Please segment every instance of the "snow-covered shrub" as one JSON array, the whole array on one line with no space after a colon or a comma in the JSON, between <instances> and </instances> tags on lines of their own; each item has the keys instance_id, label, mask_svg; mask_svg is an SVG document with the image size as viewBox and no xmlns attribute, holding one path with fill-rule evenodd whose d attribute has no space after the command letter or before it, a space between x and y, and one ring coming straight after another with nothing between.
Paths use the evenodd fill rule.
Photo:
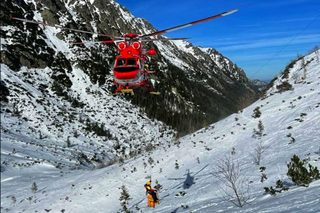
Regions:
<instances>
[{"instance_id":1,"label":"snow-covered shrub","mask_svg":"<svg viewBox=\"0 0 320 213\"><path fill-rule=\"evenodd\" d=\"M251 116L254 118L259 118L261 115L261 113L259 109L260 109L260 107L256 107L253 111L254 111L254 114Z\"/></svg>"},{"instance_id":2,"label":"snow-covered shrub","mask_svg":"<svg viewBox=\"0 0 320 213\"><path fill-rule=\"evenodd\" d=\"M257 138L260 139L262 137L263 133L264 127L261 120L259 120L258 127L258 132L254 127L253 132L252 138L253 136L253 138Z\"/></svg>"},{"instance_id":3,"label":"snow-covered shrub","mask_svg":"<svg viewBox=\"0 0 320 213\"><path fill-rule=\"evenodd\" d=\"M265 171L266 167L260 167L261 177L260 182L262 182L263 184L264 180L267 180L267 177L265 173L262 173Z\"/></svg>"},{"instance_id":4,"label":"snow-covered shrub","mask_svg":"<svg viewBox=\"0 0 320 213\"><path fill-rule=\"evenodd\" d=\"M264 187L266 193L269 194L273 195L274 196L278 193L282 193L280 192L289 190L289 188L284 186L282 181L280 180L279 179L276 183L276 187L274 189L271 185L271 187Z\"/></svg>"},{"instance_id":5,"label":"snow-covered shrub","mask_svg":"<svg viewBox=\"0 0 320 213\"><path fill-rule=\"evenodd\" d=\"M295 142L297 140L293 137L291 137L291 139L289 143L287 144L291 144Z\"/></svg>"},{"instance_id":6,"label":"snow-covered shrub","mask_svg":"<svg viewBox=\"0 0 320 213\"><path fill-rule=\"evenodd\" d=\"M296 185L308 187L310 183L314 180L320 179L320 175L319 171L317 167L314 167L310 164L308 164L309 170L305 167L305 163L302 161L300 161L299 157L295 155L291 158L291 161L288 165L287 163L288 170L287 174L288 176Z\"/></svg>"},{"instance_id":7,"label":"snow-covered shrub","mask_svg":"<svg viewBox=\"0 0 320 213\"><path fill-rule=\"evenodd\" d=\"M152 143L148 143L145 147L145 151L148 152L152 151L155 147L154 146Z\"/></svg>"},{"instance_id":8,"label":"snow-covered shrub","mask_svg":"<svg viewBox=\"0 0 320 213\"><path fill-rule=\"evenodd\" d=\"M182 210L183 209L186 209L190 207L187 205L181 205Z\"/></svg>"},{"instance_id":9,"label":"snow-covered shrub","mask_svg":"<svg viewBox=\"0 0 320 213\"><path fill-rule=\"evenodd\" d=\"M282 83L282 84L276 86L276 88L277 88L279 92L284 92L285 91L292 90L293 89L291 84L289 82L285 81L283 82Z\"/></svg>"},{"instance_id":10,"label":"snow-covered shrub","mask_svg":"<svg viewBox=\"0 0 320 213\"><path fill-rule=\"evenodd\" d=\"M177 160L176 159L175 168L177 170L179 170L179 165Z\"/></svg>"},{"instance_id":11,"label":"snow-covered shrub","mask_svg":"<svg viewBox=\"0 0 320 213\"><path fill-rule=\"evenodd\" d=\"M14 207L17 201L16 197L12 195L10 195L5 198L10 198L12 202L11 201L11 206L13 206Z\"/></svg>"},{"instance_id":12,"label":"snow-covered shrub","mask_svg":"<svg viewBox=\"0 0 320 213\"><path fill-rule=\"evenodd\" d=\"M156 180L156 185L153 187L159 191L164 187L157 181L159 180Z\"/></svg>"}]
</instances>

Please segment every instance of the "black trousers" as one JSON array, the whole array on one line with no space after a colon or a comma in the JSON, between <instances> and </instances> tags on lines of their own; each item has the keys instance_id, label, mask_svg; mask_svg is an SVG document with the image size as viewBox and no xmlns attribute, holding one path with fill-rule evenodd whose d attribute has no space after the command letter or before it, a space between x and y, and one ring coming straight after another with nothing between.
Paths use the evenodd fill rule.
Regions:
<instances>
[{"instance_id":1,"label":"black trousers","mask_svg":"<svg viewBox=\"0 0 320 213\"><path fill-rule=\"evenodd\" d=\"M158 199L156 192L151 191L147 192L153 197L155 203Z\"/></svg>"}]
</instances>

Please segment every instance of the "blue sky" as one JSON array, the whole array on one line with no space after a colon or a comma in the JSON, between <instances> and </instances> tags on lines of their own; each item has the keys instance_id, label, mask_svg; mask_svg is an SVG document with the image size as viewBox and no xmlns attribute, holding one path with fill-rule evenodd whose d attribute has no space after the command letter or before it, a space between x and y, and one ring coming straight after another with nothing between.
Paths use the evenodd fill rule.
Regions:
<instances>
[{"instance_id":1,"label":"blue sky","mask_svg":"<svg viewBox=\"0 0 320 213\"><path fill-rule=\"evenodd\" d=\"M200 19L233 9L238 8L239 11L230 15L169 33L163 35L173 38L176 37L191 37L190 42L197 46L208 47L212 47L216 49L239 66L244 69L248 77L252 79L258 78L264 80L271 79L277 75L284 69L291 59L295 59L298 54L305 54L315 46L320 46L320 0L244 0L240 1L230 0L198 0L194 1L182 0L151 0L147 1L137 0L115 0L129 9L134 16L147 19L156 29L161 30Z\"/></svg>"}]
</instances>

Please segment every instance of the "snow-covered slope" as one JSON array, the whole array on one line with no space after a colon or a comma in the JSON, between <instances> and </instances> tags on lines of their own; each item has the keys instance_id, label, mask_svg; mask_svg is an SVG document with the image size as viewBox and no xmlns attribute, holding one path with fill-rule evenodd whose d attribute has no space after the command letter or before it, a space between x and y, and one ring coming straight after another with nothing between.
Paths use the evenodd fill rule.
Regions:
<instances>
[{"instance_id":1,"label":"snow-covered slope","mask_svg":"<svg viewBox=\"0 0 320 213\"><path fill-rule=\"evenodd\" d=\"M25 133L24 124L17 124L18 119L5 112L1 112L1 207L4 212L102 212L112 213L120 211L120 186L125 185L132 199L127 204L131 212L209 212L288 212L320 212L320 180L312 182L309 187L300 187L293 185L287 175L287 165L294 153L314 166L320 167L320 54L313 53L305 57L307 74L305 80L295 84L293 77L295 72L303 72L300 62L296 62L286 77L280 76L271 89L267 92L265 97L245 109L203 129L172 142L162 142L158 149L139 155L120 164L116 164L97 170L70 170L73 160L69 155L77 149L71 147L63 148L56 143L57 139L53 134L40 141L39 133L29 134ZM226 156L230 156L239 162L243 179L249 182L250 198L247 205L242 208L237 207L223 198L222 186L215 174L217 163ZM162 200L155 210L146 207L146 199L143 185L147 181L146 177L152 175L153 185L157 180L163 187L159 194ZM274 196L265 194L263 187L275 186L277 180L282 180L290 189ZM277 88L285 78L293 86L292 90L279 92ZM257 166L255 159L255 148L260 144L264 149L260 164ZM149 126L137 120L132 126L140 125L143 131L152 131L152 122ZM259 120L264 126L260 137L253 133L258 129ZM82 145L78 141L74 143L82 150L87 150L92 144ZM263 165L267 179L261 182L262 173L260 169ZM3 75L14 81L15 77L5 71ZM120 104L120 100L110 100L109 104ZM33 122L45 126L44 122L37 121L36 116ZM38 190L30 189L35 181ZM133 113L137 113L135 108L127 107ZM35 96L41 95L39 91L32 91ZM23 88L29 90L28 84L23 84ZM260 118L254 111L261 111ZM93 140L98 149L97 140Z\"/></svg>"},{"instance_id":2,"label":"snow-covered slope","mask_svg":"<svg viewBox=\"0 0 320 213\"><path fill-rule=\"evenodd\" d=\"M167 126L158 121L152 121L136 107L127 102L120 99L111 97L107 95L103 88L91 84L87 76L78 69L74 69L77 74L77 78L72 79L73 83L69 91L77 96L68 100L64 97L56 98L49 86L52 82L48 81L51 70L49 69L40 71L36 69L24 71L16 73L11 70L5 65L1 65L1 79L5 81L10 93L9 104L2 103L1 119L2 145L6 146L8 141L9 145L8 150L3 152L7 155L14 149L18 152L20 157L25 157L24 152L21 147L28 146L36 146L39 152L48 152L43 147L52 147L52 151L58 149L58 154L65 158L68 156L72 159L76 159L76 164L80 163L77 159L79 154L84 154L90 159L95 158L101 163L107 163L114 160L119 157L125 158L133 153L141 151L141 146L155 146L166 141L170 141L173 136L174 132ZM32 85L29 81L30 75L35 75L37 82ZM11 140L12 135L17 135L17 138ZM18 143L11 143L16 140Z\"/></svg>"}]
</instances>

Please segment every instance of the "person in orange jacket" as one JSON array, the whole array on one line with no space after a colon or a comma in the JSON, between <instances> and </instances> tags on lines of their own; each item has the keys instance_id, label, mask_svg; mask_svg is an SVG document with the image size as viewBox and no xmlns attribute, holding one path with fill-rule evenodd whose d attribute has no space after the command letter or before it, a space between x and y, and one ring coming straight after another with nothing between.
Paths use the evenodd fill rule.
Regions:
<instances>
[{"instance_id":1,"label":"person in orange jacket","mask_svg":"<svg viewBox=\"0 0 320 213\"><path fill-rule=\"evenodd\" d=\"M149 181L144 185L146 190L146 194L150 194L152 197L155 203L159 203L160 200L159 199L157 196L157 190L152 188L151 187L151 180Z\"/></svg>"}]
</instances>

